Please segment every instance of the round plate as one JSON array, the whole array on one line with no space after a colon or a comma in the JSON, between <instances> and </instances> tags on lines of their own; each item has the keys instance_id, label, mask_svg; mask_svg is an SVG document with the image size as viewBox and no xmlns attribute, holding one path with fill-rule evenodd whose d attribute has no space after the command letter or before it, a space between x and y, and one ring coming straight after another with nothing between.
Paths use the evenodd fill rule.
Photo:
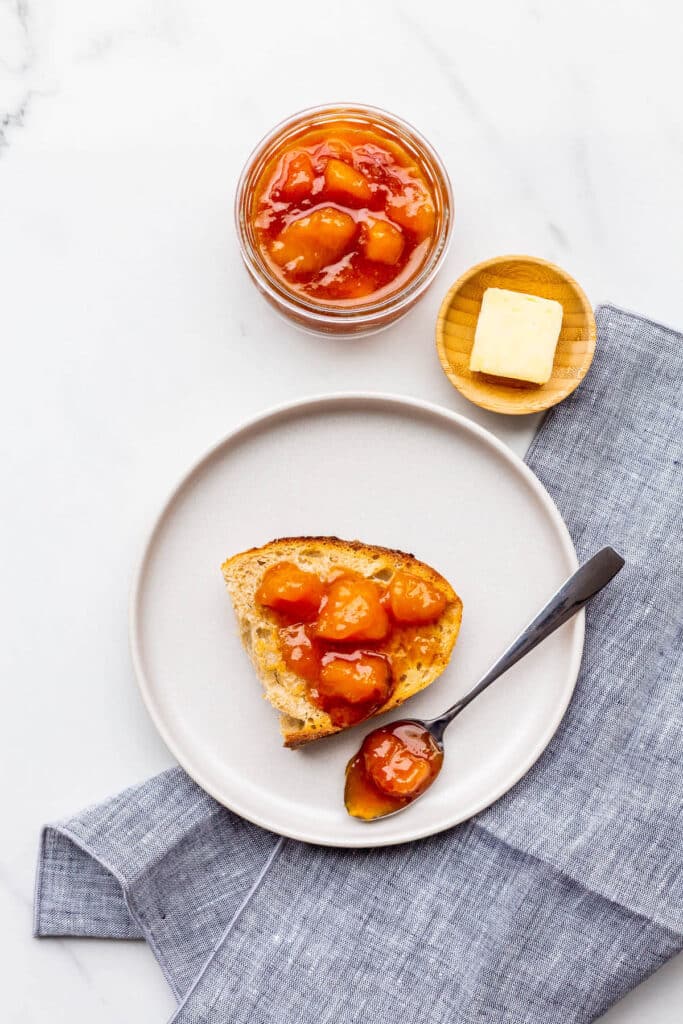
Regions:
<instances>
[{"instance_id":1,"label":"round plate","mask_svg":"<svg viewBox=\"0 0 683 1024\"><path fill-rule=\"evenodd\" d=\"M235 431L203 457L174 491L152 530L134 586L130 620L133 659L144 701L165 742L192 778L226 807L267 829L308 842L342 846L378 846L412 840L450 827L484 808L510 788L538 758L556 730L573 692L583 647L583 613L564 626L468 708L448 732L445 766L434 789L412 808L384 822L362 823L347 816L342 801L345 764L377 719L294 752L282 747L276 711L267 703L241 643L219 566L227 556L280 536L334 535L412 552L447 576L464 601L463 624L450 666L434 684L406 705L404 714L431 717L464 694L578 564L568 532L550 497L529 469L491 434L457 414L417 401L382 395L337 395L303 401L271 411Z\"/></svg>"},{"instance_id":2,"label":"round plate","mask_svg":"<svg viewBox=\"0 0 683 1024\"><path fill-rule=\"evenodd\" d=\"M474 266L455 282L444 299L439 312L436 329L437 351L444 371L453 385L471 402L494 412L518 415L540 412L560 402L576 389L587 372L593 359L597 333L592 308L585 294L575 280L561 268L547 261L529 256L512 255L494 258ZM492 286L560 301L564 312L550 380L544 385L509 382L486 374L470 371L469 362L484 291Z\"/></svg>"}]
</instances>

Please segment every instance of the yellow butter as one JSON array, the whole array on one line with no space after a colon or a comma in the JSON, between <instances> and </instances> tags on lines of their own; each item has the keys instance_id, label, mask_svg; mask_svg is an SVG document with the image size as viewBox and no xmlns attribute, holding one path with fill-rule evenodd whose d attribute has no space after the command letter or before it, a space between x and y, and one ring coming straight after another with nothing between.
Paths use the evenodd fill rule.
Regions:
<instances>
[{"instance_id":1,"label":"yellow butter","mask_svg":"<svg viewBox=\"0 0 683 1024\"><path fill-rule=\"evenodd\" d=\"M475 333L475 337L470 359L470 370L540 384L546 383L551 378L554 356L563 318L563 307L559 302L499 288L490 288L485 291Z\"/></svg>"}]
</instances>

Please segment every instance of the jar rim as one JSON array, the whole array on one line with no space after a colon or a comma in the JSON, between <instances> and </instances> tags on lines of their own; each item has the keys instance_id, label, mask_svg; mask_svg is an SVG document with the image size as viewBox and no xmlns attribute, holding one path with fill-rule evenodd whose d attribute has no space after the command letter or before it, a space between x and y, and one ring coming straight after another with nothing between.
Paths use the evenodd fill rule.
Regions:
<instances>
[{"instance_id":1,"label":"jar rim","mask_svg":"<svg viewBox=\"0 0 683 1024\"><path fill-rule=\"evenodd\" d=\"M390 314L397 318L403 308L411 306L427 288L440 268L449 246L453 223L453 196L451 183L444 164L435 149L411 123L381 108L366 104L337 102L305 108L280 121L260 139L245 161L237 186L234 205L234 217L242 258L248 271L257 285L282 311L298 317L304 316L312 324L319 326L353 324L370 326ZM287 288L270 271L246 230L246 205L249 181L255 166L284 131L323 115L367 115L396 130L414 144L431 171L439 189L443 213L441 227L430 255L421 269L399 289L377 302L351 307L315 302Z\"/></svg>"}]
</instances>

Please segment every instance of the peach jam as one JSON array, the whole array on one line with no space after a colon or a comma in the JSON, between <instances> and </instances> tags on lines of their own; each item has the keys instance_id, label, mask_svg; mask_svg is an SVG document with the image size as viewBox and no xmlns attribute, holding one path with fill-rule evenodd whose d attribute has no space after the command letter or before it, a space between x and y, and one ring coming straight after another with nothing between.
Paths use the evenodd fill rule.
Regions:
<instances>
[{"instance_id":1,"label":"peach jam","mask_svg":"<svg viewBox=\"0 0 683 1024\"><path fill-rule=\"evenodd\" d=\"M355 817L367 820L393 813L415 800L430 786L441 770L444 753L429 731L419 722L405 720L395 722L370 732L365 738L358 753L351 760L346 769L345 802L348 813Z\"/></svg>"},{"instance_id":2,"label":"peach jam","mask_svg":"<svg viewBox=\"0 0 683 1024\"><path fill-rule=\"evenodd\" d=\"M351 329L354 323L366 328L370 322L363 312L376 311L380 327L404 310L393 309L399 293L405 297L435 271L450 233L450 186L436 155L410 127L372 108L319 108L282 125L256 152L241 183L238 198L238 224L246 264L267 296L282 308L282 301L302 315L296 318L320 329Z\"/></svg>"},{"instance_id":3,"label":"peach jam","mask_svg":"<svg viewBox=\"0 0 683 1024\"><path fill-rule=\"evenodd\" d=\"M280 651L285 665L306 683L308 698L316 706L328 713L334 725L341 728L352 725L370 716L387 702L395 687L391 640L402 631L437 621L446 607L447 596L431 582L404 570L397 570L387 585L340 566L325 579L290 562L279 562L265 571L256 594L256 601L277 616ZM410 636L410 648L419 650L419 637Z\"/></svg>"}]
</instances>

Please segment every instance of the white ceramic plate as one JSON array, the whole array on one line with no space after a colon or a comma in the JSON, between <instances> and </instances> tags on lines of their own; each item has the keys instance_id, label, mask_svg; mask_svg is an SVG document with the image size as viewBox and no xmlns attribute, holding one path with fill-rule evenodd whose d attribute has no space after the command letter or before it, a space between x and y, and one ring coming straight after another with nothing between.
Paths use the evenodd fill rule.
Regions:
<instances>
[{"instance_id":1,"label":"white ceramic plate","mask_svg":"<svg viewBox=\"0 0 683 1024\"><path fill-rule=\"evenodd\" d=\"M423 402L383 395L338 395L303 401L271 411L234 432L203 457L174 491L153 529L134 585L131 613L131 648L144 701L165 742L189 774L211 795L238 814L272 831L313 843L343 846L377 846L412 840L447 828L482 810L509 789L535 762L556 730L573 692L583 648L583 613L562 628L480 697L447 732L445 767L434 789L412 808L384 822L365 824L347 817L342 801L344 766L365 735L380 719L294 752L282 748L276 713L266 701L240 642L219 566L227 556L280 536L335 535L413 552L447 576L464 601L463 624L450 667L435 684L393 715L433 716L463 694L578 565L568 531L547 492L521 461L488 432L463 417Z\"/></svg>"}]
</instances>

